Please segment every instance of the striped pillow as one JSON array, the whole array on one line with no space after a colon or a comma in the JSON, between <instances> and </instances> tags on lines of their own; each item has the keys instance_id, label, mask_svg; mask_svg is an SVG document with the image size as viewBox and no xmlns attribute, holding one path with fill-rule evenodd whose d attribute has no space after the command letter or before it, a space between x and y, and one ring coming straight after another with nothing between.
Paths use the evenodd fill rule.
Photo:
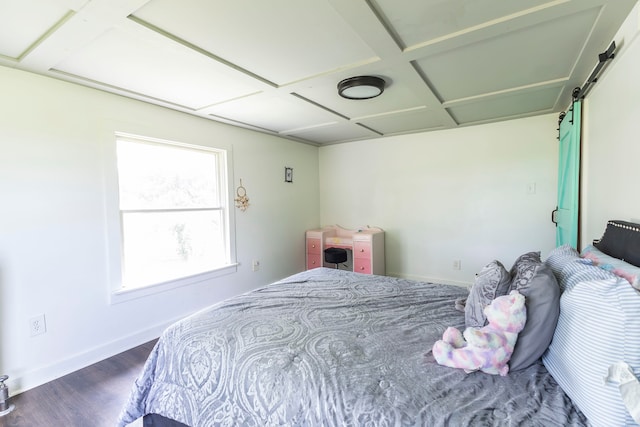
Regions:
<instances>
[{"instance_id":1,"label":"striped pillow","mask_svg":"<svg viewBox=\"0 0 640 427\"><path fill-rule=\"evenodd\" d=\"M588 246L582 251L581 255L584 259L591 260L592 263L602 269L609 271L617 276L625 278L634 288L640 290L640 267L635 266L624 261L613 257L602 252L593 246Z\"/></svg>"},{"instance_id":2,"label":"striped pillow","mask_svg":"<svg viewBox=\"0 0 640 427\"><path fill-rule=\"evenodd\" d=\"M552 270L558 280L560 280L559 276L562 270L566 264L580 259L580 255L578 251L567 243L554 249L549 253L548 257L544 261Z\"/></svg>"},{"instance_id":3,"label":"striped pillow","mask_svg":"<svg viewBox=\"0 0 640 427\"><path fill-rule=\"evenodd\" d=\"M570 290L578 283L584 281L603 280L616 278L616 276L611 272L592 265L590 260L580 259L578 259L566 264L563 268L559 276L559 285L562 293L563 292Z\"/></svg>"},{"instance_id":4,"label":"striped pillow","mask_svg":"<svg viewBox=\"0 0 640 427\"><path fill-rule=\"evenodd\" d=\"M609 366L622 360L632 366L635 376L640 374L640 294L623 279L618 276L604 280L582 281L577 283L569 290L563 293L560 302L560 315L552 342L543 358L544 365L567 394L588 419L593 426L627 426L636 425L626 408L620 396L618 386L614 384L605 384L603 378L607 376Z\"/></svg>"}]
</instances>

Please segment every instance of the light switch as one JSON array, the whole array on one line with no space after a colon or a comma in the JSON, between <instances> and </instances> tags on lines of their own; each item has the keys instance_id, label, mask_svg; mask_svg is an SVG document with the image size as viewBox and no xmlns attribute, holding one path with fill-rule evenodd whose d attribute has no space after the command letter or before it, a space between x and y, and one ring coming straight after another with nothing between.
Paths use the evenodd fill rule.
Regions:
<instances>
[{"instance_id":1,"label":"light switch","mask_svg":"<svg viewBox=\"0 0 640 427\"><path fill-rule=\"evenodd\" d=\"M536 194L536 183L534 182L532 182L527 184L527 194L530 195Z\"/></svg>"}]
</instances>

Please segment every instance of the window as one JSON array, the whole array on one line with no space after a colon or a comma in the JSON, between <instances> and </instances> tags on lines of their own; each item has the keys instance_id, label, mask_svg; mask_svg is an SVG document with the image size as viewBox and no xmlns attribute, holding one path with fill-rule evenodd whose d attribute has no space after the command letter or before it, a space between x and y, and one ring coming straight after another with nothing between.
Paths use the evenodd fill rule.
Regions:
<instances>
[{"instance_id":1,"label":"window","mask_svg":"<svg viewBox=\"0 0 640 427\"><path fill-rule=\"evenodd\" d=\"M124 290L169 282L224 268L232 264L229 225L226 159L226 151L215 149L121 135L117 135L116 140L120 227L122 286Z\"/></svg>"}]
</instances>

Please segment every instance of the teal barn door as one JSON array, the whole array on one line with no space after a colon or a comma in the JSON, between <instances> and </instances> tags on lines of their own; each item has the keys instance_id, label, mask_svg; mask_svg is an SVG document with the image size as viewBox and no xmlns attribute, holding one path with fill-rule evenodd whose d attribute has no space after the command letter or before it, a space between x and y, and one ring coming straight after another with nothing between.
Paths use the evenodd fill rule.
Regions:
<instances>
[{"instance_id":1,"label":"teal barn door","mask_svg":"<svg viewBox=\"0 0 640 427\"><path fill-rule=\"evenodd\" d=\"M558 174L557 207L554 218L557 227L556 232L556 247L567 243L578 250L579 216L579 192L581 125L581 100L573 102L572 107L563 118L559 127L559 167Z\"/></svg>"}]
</instances>

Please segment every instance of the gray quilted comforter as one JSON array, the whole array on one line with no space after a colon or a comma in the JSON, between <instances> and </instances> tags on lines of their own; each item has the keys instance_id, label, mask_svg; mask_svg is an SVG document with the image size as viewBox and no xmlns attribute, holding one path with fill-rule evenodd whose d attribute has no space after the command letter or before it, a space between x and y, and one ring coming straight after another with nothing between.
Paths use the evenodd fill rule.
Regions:
<instances>
[{"instance_id":1,"label":"gray quilted comforter","mask_svg":"<svg viewBox=\"0 0 640 427\"><path fill-rule=\"evenodd\" d=\"M467 290L458 287L361 274L322 268L303 272L263 288L232 298L174 324L163 333L136 382L118 425L123 426L148 413L155 413L191 426L576 426L588 424L541 363L503 377L478 372L469 374L436 364L429 351L448 326L464 327L464 314L454 308L454 299L467 295Z\"/></svg>"}]
</instances>

